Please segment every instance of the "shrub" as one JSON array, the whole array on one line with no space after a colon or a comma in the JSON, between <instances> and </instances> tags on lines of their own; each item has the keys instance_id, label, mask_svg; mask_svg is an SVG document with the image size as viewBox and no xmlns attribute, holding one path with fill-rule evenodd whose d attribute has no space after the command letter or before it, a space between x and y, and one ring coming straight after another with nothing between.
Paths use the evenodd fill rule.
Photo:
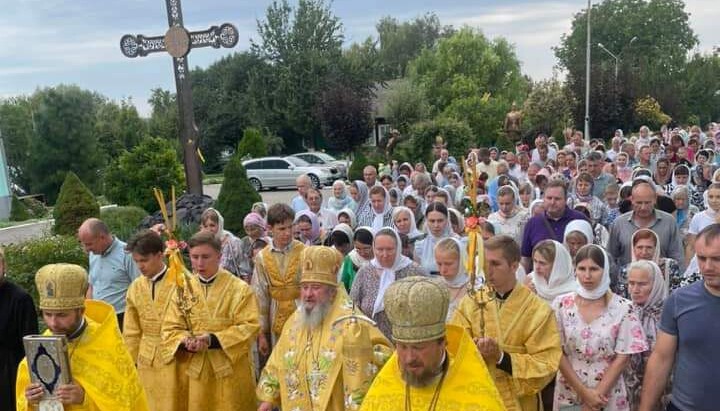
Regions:
<instances>
[{"instance_id":1,"label":"shrub","mask_svg":"<svg viewBox=\"0 0 720 411\"><path fill-rule=\"evenodd\" d=\"M474 140L471 128L464 122L446 118L442 118L432 121L424 121L413 125L410 130L411 137L408 143L402 145L402 151L407 150L408 152L404 155L412 158L416 162L423 161L429 169L435 160L432 156L432 148L436 138L438 135L442 136L449 152L459 163L461 157L465 155Z\"/></svg>"},{"instance_id":2,"label":"shrub","mask_svg":"<svg viewBox=\"0 0 720 411\"><path fill-rule=\"evenodd\" d=\"M129 205L141 207L145 210L155 210L157 205L152 188L156 187L167 193L174 186L179 193L185 188L185 179L183 169L177 157L177 153L171 142L158 138L147 138L129 152L124 152L106 169L104 178L105 194L110 200L120 205Z\"/></svg>"},{"instance_id":3,"label":"shrub","mask_svg":"<svg viewBox=\"0 0 720 411\"><path fill-rule=\"evenodd\" d=\"M659 129L663 125L669 123L672 118L663 112L661 106L655 98L648 96L644 98L640 98L635 101L634 110L635 119L637 124L643 124L655 130Z\"/></svg>"},{"instance_id":4,"label":"shrub","mask_svg":"<svg viewBox=\"0 0 720 411\"><path fill-rule=\"evenodd\" d=\"M64 182L61 187L58 198L53 211L55 222L53 230L55 234L74 236L82 222L88 218L100 216L99 206L90 190L82 183L75 173L68 172Z\"/></svg>"},{"instance_id":5,"label":"shrub","mask_svg":"<svg viewBox=\"0 0 720 411\"><path fill-rule=\"evenodd\" d=\"M40 218L45 217L48 213L48 209L42 202L35 198L28 197L21 200L21 201L26 207L32 219L33 218Z\"/></svg>"},{"instance_id":6,"label":"shrub","mask_svg":"<svg viewBox=\"0 0 720 411\"><path fill-rule=\"evenodd\" d=\"M257 191L251 186L247 178L246 171L242 165L241 157L238 153L231 158L224 170L224 180L214 207L224 216L224 228L234 233L239 236L244 235L243 222L244 217L250 212L253 203L262 201L261 197Z\"/></svg>"},{"instance_id":7,"label":"shrub","mask_svg":"<svg viewBox=\"0 0 720 411\"><path fill-rule=\"evenodd\" d=\"M15 283L30 293L37 306L38 296L34 281L35 273L45 265L53 263L68 263L77 264L87 268L88 264L88 259L77 240L74 236L51 236L32 240L18 244L11 244L5 248L7 275Z\"/></svg>"},{"instance_id":8,"label":"shrub","mask_svg":"<svg viewBox=\"0 0 720 411\"><path fill-rule=\"evenodd\" d=\"M238 145L236 154L239 154L241 158L248 156L251 158L257 158L267 156L268 149L260 130L256 128L246 128L243 133L243 137Z\"/></svg>"},{"instance_id":9,"label":"shrub","mask_svg":"<svg viewBox=\"0 0 720 411\"><path fill-rule=\"evenodd\" d=\"M29 211L26 207L21 200L19 200L17 196L13 195L12 198L11 204L10 221L23 221L27 220L31 218Z\"/></svg>"},{"instance_id":10,"label":"shrub","mask_svg":"<svg viewBox=\"0 0 720 411\"><path fill-rule=\"evenodd\" d=\"M127 241L138 229L140 223L148 214L144 209L132 206L121 206L119 207L107 208L102 210L100 218L107 224L112 234L123 241Z\"/></svg>"}]
</instances>

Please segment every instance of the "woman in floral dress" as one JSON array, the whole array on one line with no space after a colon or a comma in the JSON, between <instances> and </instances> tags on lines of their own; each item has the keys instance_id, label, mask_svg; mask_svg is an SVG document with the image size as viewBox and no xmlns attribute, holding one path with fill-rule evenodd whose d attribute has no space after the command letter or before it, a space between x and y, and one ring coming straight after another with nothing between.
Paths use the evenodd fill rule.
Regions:
<instances>
[{"instance_id":1,"label":"woman in floral dress","mask_svg":"<svg viewBox=\"0 0 720 411\"><path fill-rule=\"evenodd\" d=\"M628 393L622 375L629 362L630 355L646 351L648 346L642 326L631 302L609 291L610 281L608 256L600 246L589 244L580 249L575 258L575 269L578 285L576 291L557 297L553 303L561 338L563 351L554 396L554 410L583 410L624 411L629 410Z\"/></svg>"}]
</instances>

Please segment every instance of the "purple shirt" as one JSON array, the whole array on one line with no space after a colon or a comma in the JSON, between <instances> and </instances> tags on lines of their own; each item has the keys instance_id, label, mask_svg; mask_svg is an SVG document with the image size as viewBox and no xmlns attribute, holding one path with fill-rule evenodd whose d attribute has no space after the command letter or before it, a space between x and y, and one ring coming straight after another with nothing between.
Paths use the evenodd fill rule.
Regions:
<instances>
[{"instance_id":1,"label":"purple shirt","mask_svg":"<svg viewBox=\"0 0 720 411\"><path fill-rule=\"evenodd\" d=\"M534 246L543 240L550 239L563 243L564 233L566 227L569 222L573 220L581 219L588 220L583 213L573 210L566 206L563 215L557 220L547 217L546 213L539 216L535 216L528 220L524 230L521 248L521 255L524 257L531 257ZM554 236L551 235L545 222L546 220L554 232Z\"/></svg>"}]
</instances>

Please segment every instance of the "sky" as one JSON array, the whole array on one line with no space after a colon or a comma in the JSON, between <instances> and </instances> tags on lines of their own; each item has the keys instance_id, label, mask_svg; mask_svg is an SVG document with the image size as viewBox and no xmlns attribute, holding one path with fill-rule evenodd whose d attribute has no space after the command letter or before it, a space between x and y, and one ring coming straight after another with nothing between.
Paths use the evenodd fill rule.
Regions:
<instances>
[{"instance_id":1,"label":"sky","mask_svg":"<svg viewBox=\"0 0 720 411\"><path fill-rule=\"evenodd\" d=\"M159 87L174 90L171 58L165 54L158 53L142 58L129 59L121 55L118 41L125 34L163 35L167 29L165 1L159 0L0 0L0 98L32 93L35 89L62 84L76 84L84 88L94 90L114 100L130 98L144 117L151 113L147 101L151 89ZM537 80L552 77L555 73L556 60L551 48L558 45L562 34L569 32L573 15L585 8L587 3L583 0L335 0L331 8L343 23L346 45L376 34L375 24L381 17L390 15L403 22L431 11L436 13L444 25L477 27L490 37L502 36L514 44L524 73ZM248 50L251 38L257 38L256 21L263 18L271 0L183 0L184 24L190 31L201 30L227 22L234 24L240 32L240 41L234 49L193 49L189 55L190 66L206 67L226 54ZM720 44L720 32L716 28L720 15L720 0L686 0L686 9L691 14L690 24L700 41L697 51L708 52Z\"/></svg>"}]
</instances>

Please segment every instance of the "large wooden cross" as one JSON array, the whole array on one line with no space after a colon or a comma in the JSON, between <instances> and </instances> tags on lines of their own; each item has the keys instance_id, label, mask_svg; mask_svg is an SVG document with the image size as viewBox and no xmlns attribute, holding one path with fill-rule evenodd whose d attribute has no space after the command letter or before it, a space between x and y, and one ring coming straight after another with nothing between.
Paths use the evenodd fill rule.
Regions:
<instances>
[{"instance_id":1,"label":"large wooden cross","mask_svg":"<svg viewBox=\"0 0 720 411\"><path fill-rule=\"evenodd\" d=\"M194 120L191 85L187 55L193 48L209 47L218 48L222 47L231 48L237 44L239 36L238 31L234 25L226 23L219 26L213 26L204 31L190 32L184 27L180 0L165 0L166 4L169 28L164 36L146 37L142 35L126 35L121 38L120 45L122 53L127 57L134 58L139 56L143 57L156 52L166 52L173 57L174 70L179 114L179 136L183 149L186 180L189 192L195 194L203 194L201 174L200 155L198 151L198 130Z\"/></svg>"}]
</instances>

